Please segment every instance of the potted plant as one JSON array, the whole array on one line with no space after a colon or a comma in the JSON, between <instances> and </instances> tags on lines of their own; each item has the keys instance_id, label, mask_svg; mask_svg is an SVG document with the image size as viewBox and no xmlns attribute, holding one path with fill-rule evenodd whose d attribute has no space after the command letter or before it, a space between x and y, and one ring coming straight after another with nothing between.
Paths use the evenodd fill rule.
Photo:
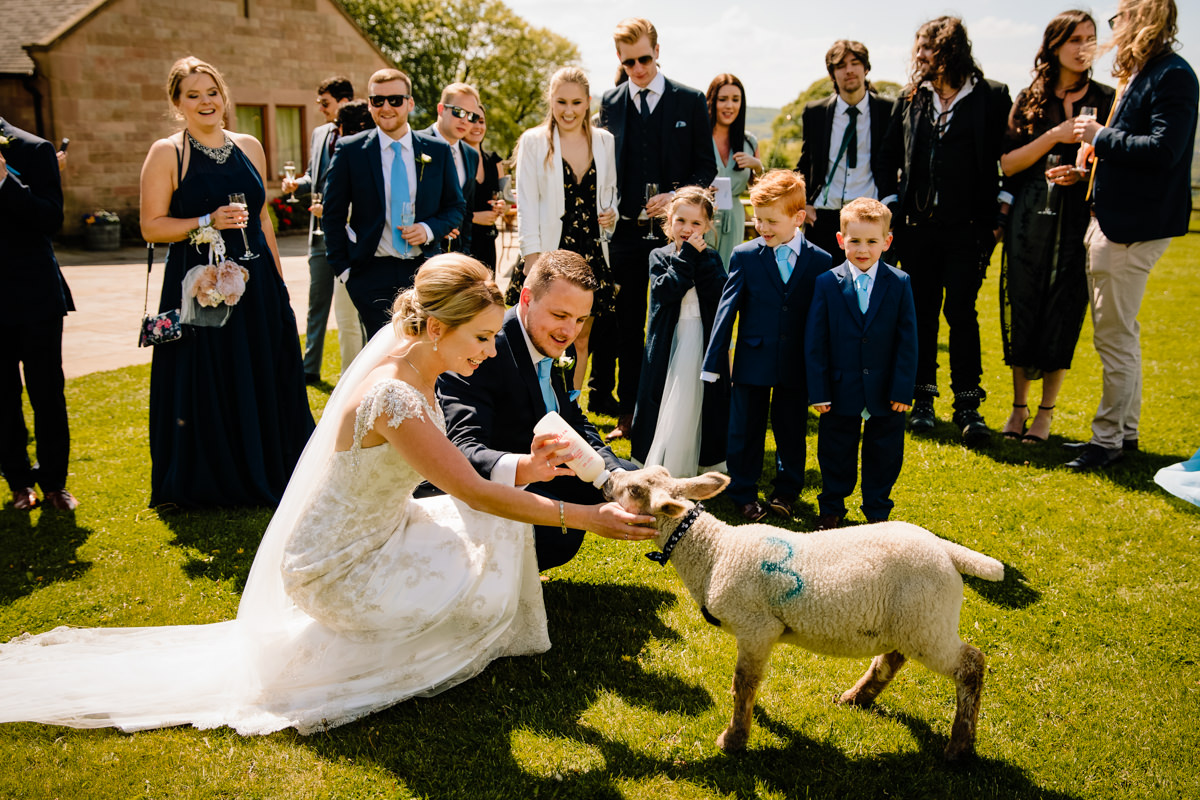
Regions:
<instances>
[{"instance_id":1,"label":"potted plant","mask_svg":"<svg viewBox=\"0 0 1200 800\"><path fill-rule=\"evenodd\" d=\"M103 210L83 216L85 246L90 250L112 251L120 248L120 220L117 214Z\"/></svg>"}]
</instances>

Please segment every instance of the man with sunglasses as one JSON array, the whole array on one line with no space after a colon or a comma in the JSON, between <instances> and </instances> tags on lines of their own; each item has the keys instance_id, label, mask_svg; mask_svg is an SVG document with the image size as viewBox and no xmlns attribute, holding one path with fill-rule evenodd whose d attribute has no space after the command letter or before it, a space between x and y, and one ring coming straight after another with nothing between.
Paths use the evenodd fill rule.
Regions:
<instances>
[{"instance_id":1,"label":"man with sunglasses","mask_svg":"<svg viewBox=\"0 0 1200 800\"><path fill-rule=\"evenodd\" d=\"M615 136L620 217L608 252L619 287L614 317L600 323L605 330L594 330L591 339L594 344L589 403L590 411L619 415L618 425L607 435L610 440L629 435L643 359L650 251L667 243L655 219L664 214L675 189L689 185L709 187L717 175L705 94L667 79L656 67L659 53L656 28L644 18L628 18L618 23L613 36L622 71L620 84L603 95L600 108L600 124ZM619 401L613 399L615 363L620 359ZM657 191L648 197L647 186L653 183Z\"/></svg>"},{"instance_id":2,"label":"man with sunglasses","mask_svg":"<svg viewBox=\"0 0 1200 800\"><path fill-rule=\"evenodd\" d=\"M327 258L334 274L344 282L370 337L390 321L390 309L398 292L411 286L417 269L427 258L440 252L440 240L463 222L466 208L450 150L446 143L411 129L407 119L414 106L409 77L397 69L382 69L371 76L368 86L368 100L375 128L339 140L329 169L322 222L326 237Z\"/></svg>"},{"instance_id":3,"label":"man with sunglasses","mask_svg":"<svg viewBox=\"0 0 1200 800\"><path fill-rule=\"evenodd\" d=\"M462 140L473 124L481 120L483 112L478 91L466 83L454 83L444 88L437 109L436 123L421 132L428 134L450 146L460 187L467 209L472 209L475 189L479 155L474 149L463 144ZM464 224L458 226L457 235L445 243L447 251L471 254L471 238L472 230L468 220L464 220Z\"/></svg>"},{"instance_id":4,"label":"man with sunglasses","mask_svg":"<svg viewBox=\"0 0 1200 800\"><path fill-rule=\"evenodd\" d=\"M320 382L325 334L332 302L338 329L339 346L343 368L358 354L363 344L363 334L358 312L343 285L336 281L327 259L321 220L314 214L310 216L308 260L310 275L304 356L303 365L307 384ZM281 190L286 194L298 194L301 200L323 194L338 135L336 120L338 109L355 98L351 80L342 76L334 76L322 81L317 90L317 105L326 123L314 128L311 139L309 167L304 175L291 180L284 178Z\"/></svg>"}]
</instances>

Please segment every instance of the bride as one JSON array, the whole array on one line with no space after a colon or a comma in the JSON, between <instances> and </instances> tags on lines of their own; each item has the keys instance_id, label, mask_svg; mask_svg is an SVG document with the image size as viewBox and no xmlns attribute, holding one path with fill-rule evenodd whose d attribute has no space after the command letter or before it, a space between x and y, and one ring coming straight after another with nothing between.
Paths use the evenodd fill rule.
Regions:
<instances>
[{"instance_id":1,"label":"bride","mask_svg":"<svg viewBox=\"0 0 1200 800\"><path fill-rule=\"evenodd\" d=\"M583 528L609 538L637 540L652 537L651 518L629 514L613 503L591 506L566 504L482 479L446 436L433 385L445 370L468 375L495 351L493 340L503 320L502 298L487 269L467 256L449 254L430 259L396 302L392 325L380 331L344 375L300 461L257 552L235 620L202 626L76 629L62 627L0 645L0 722L31 721L79 727L115 727L128 731L183 724L206 728L229 725L242 734L263 734L293 726L303 734L340 725L413 696L436 694L473 676L496 657L540 653L550 648L530 523ZM424 478L449 493L415 501L411 492ZM547 468L570 475L553 457Z\"/></svg>"}]
</instances>

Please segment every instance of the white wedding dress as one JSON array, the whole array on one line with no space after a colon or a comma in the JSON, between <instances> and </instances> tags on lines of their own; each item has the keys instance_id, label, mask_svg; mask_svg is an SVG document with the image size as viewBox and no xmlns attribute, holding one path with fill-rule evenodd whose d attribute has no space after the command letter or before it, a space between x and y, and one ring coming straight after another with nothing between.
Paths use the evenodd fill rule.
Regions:
<instances>
[{"instance_id":1,"label":"white wedding dress","mask_svg":"<svg viewBox=\"0 0 1200 800\"><path fill-rule=\"evenodd\" d=\"M202 626L94 629L60 628L0 645L0 722L31 721L79 727L115 727L128 731L183 724L204 728L229 726L244 734L264 734L291 726L305 734L342 724L411 697L435 694L474 676L496 657L544 652L550 647L531 527L477 512L449 496L415 500L411 494L422 478L390 445L361 449L362 437L382 414L393 427L413 418L433 419L444 432L444 418L414 386L387 379L370 388L358 408L353 449L336 453L337 413L329 413L311 439L257 553L235 620ZM376 336L344 376L326 408L335 412L396 341L389 325Z\"/></svg>"},{"instance_id":2,"label":"white wedding dress","mask_svg":"<svg viewBox=\"0 0 1200 800\"><path fill-rule=\"evenodd\" d=\"M700 377L704 351L704 334L697 289L689 288L681 299L679 316L672 339L667 371L653 438L647 452L644 466L665 466L673 477L693 477L701 473L699 462L701 438L703 387Z\"/></svg>"}]
</instances>

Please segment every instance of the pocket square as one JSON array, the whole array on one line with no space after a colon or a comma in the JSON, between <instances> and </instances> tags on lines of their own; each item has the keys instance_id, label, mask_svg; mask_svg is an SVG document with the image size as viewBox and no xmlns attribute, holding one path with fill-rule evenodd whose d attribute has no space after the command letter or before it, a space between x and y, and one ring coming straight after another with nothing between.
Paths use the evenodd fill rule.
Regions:
<instances>
[{"instance_id":1,"label":"pocket square","mask_svg":"<svg viewBox=\"0 0 1200 800\"><path fill-rule=\"evenodd\" d=\"M675 127L678 128L683 128L687 126L687 125L686 121L682 120L678 120L676 123Z\"/></svg>"}]
</instances>

